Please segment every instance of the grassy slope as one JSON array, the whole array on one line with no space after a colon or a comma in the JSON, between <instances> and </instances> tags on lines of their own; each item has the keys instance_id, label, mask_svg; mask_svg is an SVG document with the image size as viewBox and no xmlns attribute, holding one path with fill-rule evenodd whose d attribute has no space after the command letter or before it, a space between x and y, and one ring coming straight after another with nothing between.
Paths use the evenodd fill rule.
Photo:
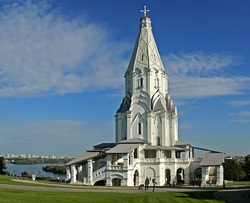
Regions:
<instances>
[{"instance_id":1,"label":"grassy slope","mask_svg":"<svg viewBox=\"0 0 250 203\"><path fill-rule=\"evenodd\" d=\"M150 192L130 193L122 193L112 192L113 188L109 188L111 193L89 192L56 192L34 191L25 190L7 189L0 189L0 203L35 203L58 203L56 202L64 203L78 203L82 202L91 203L111 203L115 202L128 203L154 203L158 202L171 203L193 203L197 202L212 203L222 203L223 201L216 200L214 196L214 191L205 191L183 192L158 192L154 193ZM28 183L16 182L10 181L11 177L0 176L0 184L14 184L30 186L37 186L41 187L42 185L38 185L34 183ZM68 187L76 187L72 186L68 185Z\"/></svg>"},{"instance_id":2,"label":"grassy slope","mask_svg":"<svg viewBox=\"0 0 250 203\"><path fill-rule=\"evenodd\" d=\"M54 203L58 202L63 203L78 203L82 202L93 203L115 203L119 202L124 203L158 203L162 202L167 203L193 203L197 202L212 203L220 203L224 202L215 199L212 191L187 192L183 193L171 192L167 193L104 193L77 193L53 192L31 191L26 191L7 189L0 189L0 197L1 203L34 203L32 202L41 203Z\"/></svg>"}]
</instances>

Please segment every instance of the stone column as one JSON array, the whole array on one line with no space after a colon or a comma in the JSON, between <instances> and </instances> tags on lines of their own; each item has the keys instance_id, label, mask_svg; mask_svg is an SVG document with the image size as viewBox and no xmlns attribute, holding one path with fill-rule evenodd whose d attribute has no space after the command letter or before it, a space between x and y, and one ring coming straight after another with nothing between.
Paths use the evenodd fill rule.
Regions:
<instances>
[{"instance_id":1,"label":"stone column","mask_svg":"<svg viewBox=\"0 0 250 203\"><path fill-rule=\"evenodd\" d=\"M88 177L88 185L92 185L93 175L92 176L93 170L93 160L92 159L88 159L87 161L87 165Z\"/></svg>"},{"instance_id":2,"label":"stone column","mask_svg":"<svg viewBox=\"0 0 250 203\"><path fill-rule=\"evenodd\" d=\"M131 129L132 131L131 124L131 112L129 111L128 110L126 115L127 117L127 139L131 139L132 138L132 134Z\"/></svg>"},{"instance_id":3,"label":"stone column","mask_svg":"<svg viewBox=\"0 0 250 203\"><path fill-rule=\"evenodd\" d=\"M206 166L202 166L202 185L206 185L206 180L208 179L209 173L209 168Z\"/></svg>"},{"instance_id":4,"label":"stone column","mask_svg":"<svg viewBox=\"0 0 250 203\"><path fill-rule=\"evenodd\" d=\"M159 143L163 146L170 146L165 142L169 140L166 136L166 119L165 114L163 114L161 115L162 123L162 130L161 128L162 132L161 143Z\"/></svg>"},{"instance_id":5,"label":"stone column","mask_svg":"<svg viewBox=\"0 0 250 203\"><path fill-rule=\"evenodd\" d=\"M69 180L71 177L71 173L70 166L68 166L66 167L67 171L66 176L66 180Z\"/></svg>"},{"instance_id":6,"label":"stone column","mask_svg":"<svg viewBox=\"0 0 250 203\"><path fill-rule=\"evenodd\" d=\"M171 150L171 159L175 159L176 157L175 150Z\"/></svg>"},{"instance_id":7,"label":"stone column","mask_svg":"<svg viewBox=\"0 0 250 203\"><path fill-rule=\"evenodd\" d=\"M131 153L130 151L129 158L130 162L129 165L133 166L134 164L134 149Z\"/></svg>"},{"instance_id":8,"label":"stone column","mask_svg":"<svg viewBox=\"0 0 250 203\"><path fill-rule=\"evenodd\" d=\"M78 179L79 181L83 181L82 167L82 165L79 165L77 168Z\"/></svg>"},{"instance_id":9,"label":"stone column","mask_svg":"<svg viewBox=\"0 0 250 203\"><path fill-rule=\"evenodd\" d=\"M122 137L121 126L122 118L122 114L121 113L117 113L116 118L116 143L122 140L123 138Z\"/></svg>"},{"instance_id":10,"label":"stone column","mask_svg":"<svg viewBox=\"0 0 250 203\"><path fill-rule=\"evenodd\" d=\"M185 153L185 158L188 159L189 157L189 151L186 146Z\"/></svg>"},{"instance_id":11,"label":"stone column","mask_svg":"<svg viewBox=\"0 0 250 203\"><path fill-rule=\"evenodd\" d=\"M194 148L192 147L190 147L190 158L194 158Z\"/></svg>"},{"instance_id":12,"label":"stone column","mask_svg":"<svg viewBox=\"0 0 250 203\"><path fill-rule=\"evenodd\" d=\"M185 184L189 184L190 180L190 173L189 166L187 167L186 168L184 171L185 176L184 181Z\"/></svg>"},{"instance_id":13,"label":"stone column","mask_svg":"<svg viewBox=\"0 0 250 203\"><path fill-rule=\"evenodd\" d=\"M216 185L223 185L224 175L224 170L222 165L220 166L218 166L216 167L217 171L217 176Z\"/></svg>"},{"instance_id":14,"label":"stone column","mask_svg":"<svg viewBox=\"0 0 250 203\"><path fill-rule=\"evenodd\" d=\"M157 149L159 150L156 150L156 158L159 159L161 158L161 150Z\"/></svg>"},{"instance_id":15,"label":"stone column","mask_svg":"<svg viewBox=\"0 0 250 203\"><path fill-rule=\"evenodd\" d=\"M127 154L123 157L124 160L124 164L123 167L125 171L128 167L129 165L129 154Z\"/></svg>"},{"instance_id":16,"label":"stone column","mask_svg":"<svg viewBox=\"0 0 250 203\"><path fill-rule=\"evenodd\" d=\"M106 161L107 168L106 175L106 186L112 186L112 181L110 175L111 177L111 171L110 173L111 168L112 156L112 154L107 154Z\"/></svg>"},{"instance_id":17,"label":"stone column","mask_svg":"<svg viewBox=\"0 0 250 203\"><path fill-rule=\"evenodd\" d=\"M76 181L76 169L75 165L71 165L71 183L75 183Z\"/></svg>"},{"instance_id":18,"label":"stone column","mask_svg":"<svg viewBox=\"0 0 250 203\"><path fill-rule=\"evenodd\" d=\"M176 185L177 182L177 179L176 172L177 174L176 169L176 164L173 164L173 166L170 172L171 174L171 182L173 185L174 181Z\"/></svg>"},{"instance_id":19,"label":"stone column","mask_svg":"<svg viewBox=\"0 0 250 203\"><path fill-rule=\"evenodd\" d=\"M150 117L152 117L151 112L148 112L147 115L147 139L150 143L151 142L152 136L151 122L152 118Z\"/></svg>"},{"instance_id":20,"label":"stone column","mask_svg":"<svg viewBox=\"0 0 250 203\"><path fill-rule=\"evenodd\" d=\"M176 115L175 115L172 117L173 121L173 128L172 126L174 135L173 145L178 139L178 122L177 109L175 105L175 109Z\"/></svg>"}]
</instances>

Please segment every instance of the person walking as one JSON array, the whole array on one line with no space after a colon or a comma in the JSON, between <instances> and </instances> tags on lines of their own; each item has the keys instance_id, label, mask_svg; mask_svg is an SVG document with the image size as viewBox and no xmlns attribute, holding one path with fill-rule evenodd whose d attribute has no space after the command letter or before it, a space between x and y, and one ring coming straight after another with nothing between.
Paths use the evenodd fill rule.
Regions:
<instances>
[{"instance_id":1,"label":"person walking","mask_svg":"<svg viewBox=\"0 0 250 203\"><path fill-rule=\"evenodd\" d=\"M153 180L152 178L153 188L152 192L155 192L156 184L157 184L154 178Z\"/></svg>"},{"instance_id":2,"label":"person walking","mask_svg":"<svg viewBox=\"0 0 250 203\"><path fill-rule=\"evenodd\" d=\"M145 183L145 190L148 190L149 180L148 176L147 178L146 176Z\"/></svg>"}]
</instances>

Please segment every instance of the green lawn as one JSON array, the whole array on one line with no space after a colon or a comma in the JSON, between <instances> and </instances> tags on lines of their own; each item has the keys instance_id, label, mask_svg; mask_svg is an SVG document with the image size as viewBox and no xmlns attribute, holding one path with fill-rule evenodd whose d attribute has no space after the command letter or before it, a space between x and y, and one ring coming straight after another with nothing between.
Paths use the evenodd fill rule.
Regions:
<instances>
[{"instance_id":1,"label":"green lawn","mask_svg":"<svg viewBox=\"0 0 250 203\"><path fill-rule=\"evenodd\" d=\"M57 203L55 202L64 203L100 203L148 203L158 203L162 202L167 203L193 203L197 202L212 203L222 203L223 201L216 200L213 194L215 192L213 191L185 192L183 193L172 192L160 193L111 193L100 193L74 192L51 192L33 191L29 191L6 189L0 189L0 195L1 203L35 203Z\"/></svg>"},{"instance_id":2,"label":"green lawn","mask_svg":"<svg viewBox=\"0 0 250 203\"><path fill-rule=\"evenodd\" d=\"M110 192L83 192L87 190L85 190L82 192L57 192L35 191L26 190L8 189L0 189L0 202L3 203L35 203L33 202L40 203L83 203L81 202L88 203L126 203L158 203L162 202L167 203L194 203L198 202L211 203L224 203L218 200L214 197L214 191L208 191L178 192L145 192L121 193L117 192L117 189L122 190L124 187L101 187L110 190ZM29 186L37 186L41 187L43 185L32 183L26 183L11 181L11 177L0 176L0 184L13 184ZM87 186L79 186L67 185L67 187L74 188L96 188L100 189L99 187ZM59 187L62 185L55 186L53 183L53 187ZM129 187L126 187L126 190L129 190ZM116 192L112 192L115 188ZM45 186L48 187L47 183Z\"/></svg>"},{"instance_id":3,"label":"green lawn","mask_svg":"<svg viewBox=\"0 0 250 203\"><path fill-rule=\"evenodd\" d=\"M35 181L34 184L31 180L31 178L26 178L22 179L24 178L20 179L19 177L15 177L14 180L27 180L31 182L27 182L25 183L16 181L12 181L12 177L10 176L0 175L0 184L4 184L17 185L35 186L38 184L36 183L48 183L44 186L48 187L48 184L52 184L54 182L50 181ZM39 185L39 187L41 187L44 185Z\"/></svg>"},{"instance_id":4,"label":"green lawn","mask_svg":"<svg viewBox=\"0 0 250 203\"><path fill-rule=\"evenodd\" d=\"M250 187L250 181L232 181L234 182L229 182L225 185L228 186L233 186L236 185L234 186L241 185L249 185Z\"/></svg>"}]
</instances>

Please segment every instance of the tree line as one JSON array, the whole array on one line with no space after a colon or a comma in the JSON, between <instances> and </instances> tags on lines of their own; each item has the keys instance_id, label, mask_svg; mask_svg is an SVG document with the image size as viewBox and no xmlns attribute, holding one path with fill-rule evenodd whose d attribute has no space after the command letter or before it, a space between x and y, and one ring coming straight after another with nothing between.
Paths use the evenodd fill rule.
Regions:
<instances>
[{"instance_id":1,"label":"tree line","mask_svg":"<svg viewBox=\"0 0 250 203\"><path fill-rule=\"evenodd\" d=\"M241 181L245 180L246 181L250 181L250 154L246 156L245 155L245 160L242 162L232 159L225 159L224 170L224 176L225 180L234 181Z\"/></svg>"},{"instance_id":2,"label":"tree line","mask_svg":"<svg viewBox=\"0 0 250 203\"><path fill-rule=\"evenodd\" d=\"M66 173L66 166L52 165L48 165L44 167L43 166L43 170L47 172L51 172L55 174L65 175Z\"/></svg>"},{"instance_id":3,"label":"tree line","mask_svg":"<svg viewBox=\"0 0 250 203\"><path fill-rule=\"evenodd\" d=\"M61 166L59 165L48 165L44 167L43 166L43 170L47 172L51 172L56 174L65 175L66 173L66 166L62 165ZM0 157L0 174L3 175L10 175L10 174L7 170L6 163L5 159L2 157ZM29 175L26 171L21 173L22 177L30 176L30 173ZM34 162L30 162L28 163L32 163Z\"/></svg>"},{"instance_id":4,"label":"tree line","mask_svg":"<svg viewBox=\"0 0 250 203\"><path fill-rule=\"evenodd\" d=\"M11 159L11 163L16 164L24 165L25 164L29 164L27 165L34 164L64 164L70 161L71 160L73 159L71 158L56 159L48 158L42 158L38 157L40 158L17 158Z\"/></svg>"}]
</instances>

